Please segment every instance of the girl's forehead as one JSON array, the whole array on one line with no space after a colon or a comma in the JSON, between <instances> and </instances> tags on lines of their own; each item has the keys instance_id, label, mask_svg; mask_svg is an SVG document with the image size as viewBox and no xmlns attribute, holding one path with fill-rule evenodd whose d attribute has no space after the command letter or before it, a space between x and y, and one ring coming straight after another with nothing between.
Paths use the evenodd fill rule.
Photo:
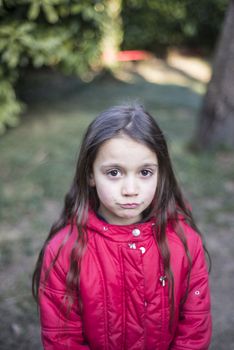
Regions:
<instances>
[{"instance_id":1,"label":"girl's forehead","mask_svg":"<svg viewBox=\"0 0 234 350\"><path fill-rule=\"evenodd\" d=\"M97 154L95 161L113 161L111 162L117 161L122 163L142 162L142 161L146 162L150 162L157 163L157 157L155 152L153 151L145 144L135 140L128 136L123 134L121 134L106 141L101 145Z\"/></svg>"}]
</instances>

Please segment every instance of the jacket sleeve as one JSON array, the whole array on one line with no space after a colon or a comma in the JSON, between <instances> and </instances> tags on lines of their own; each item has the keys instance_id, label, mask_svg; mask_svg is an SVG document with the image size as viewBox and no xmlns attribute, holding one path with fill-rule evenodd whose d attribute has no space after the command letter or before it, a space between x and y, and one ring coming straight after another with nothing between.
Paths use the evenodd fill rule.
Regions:
<instances>
[{"instance_id":1,"label":"jacket sleeve","mask_svg":"<svg viewBox=\"0 0 234 350\"><path fill-rule=\"evenodd\" d=\"M200 236L197 237L197 242L192 259L192 267L190 279L188 295L186 301L182 307L179 314L179 319L173 342L170 348L172 350L207 350L209 347L211 336L212 322L211 324L210 296L208 276L205 255Z\"/></svg>"},{"instance_id":2,"label":"jacket sleeve","mask_svg":"<svg viewBox=\"0 0 234 350\"><path fill-rule=\"evenodd\" d=\"M39 304L41 328L41 334L44 350L79 350L84 349L88 350L89 348L85 343L82 332L82 322L79 313L77 296L70 310L68 310L67 303L65 302L66 282L66 272L64 271L58 258L55 264L49 273L48 278L45 278L46 272L50 266L55 256L50 246L47 246L43 261L39 295Z\"/></svg>"}]
</instances>

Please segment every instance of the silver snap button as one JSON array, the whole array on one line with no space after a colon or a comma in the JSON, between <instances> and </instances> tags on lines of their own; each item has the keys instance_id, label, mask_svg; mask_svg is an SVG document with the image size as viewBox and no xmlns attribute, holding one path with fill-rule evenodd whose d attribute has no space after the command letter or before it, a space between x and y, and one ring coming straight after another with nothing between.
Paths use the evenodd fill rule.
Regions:
<instances>
[{"instance_id":1,"label":"silver snap button","mask_svg":"<svg viewBox=\"0 0 234 350\"><path fill-rule=\"evenodd\" d=\"M195 293L195 295L200 295L200 291L198 290L196 290Z\"/></svg>"},{"instance_id":2,"label":"silver snap button","mask_svg":"<svg viewBox=\"0 0 234 350\"><path fill-rule=\"evenodd\" d=\"M132 235L136 237L140 235L140 233L141 233L139 229L135 228L137 229L133 229L132 234L134 234Z\"/></svg>"},{"instance_id":3,"label":"silver snap button","mask_svg":"<svg viewBox=\"0 0 234 350\"><path fill-rule=\"evenodd\" d=\"M141 250L142 254L144 254L146 250L145 247L140 247L139 249Z\"/></svg>"},{"instance_id":4,"label":"silver snap button","mask_svg":"<svg viewBox=\"0 0 234 350\"><path fill-rule=\"evenodd\" d=\"M103 229L105 231L109 230L108 229L108 227L104 226Z\"/></svg>"}]
</instances>

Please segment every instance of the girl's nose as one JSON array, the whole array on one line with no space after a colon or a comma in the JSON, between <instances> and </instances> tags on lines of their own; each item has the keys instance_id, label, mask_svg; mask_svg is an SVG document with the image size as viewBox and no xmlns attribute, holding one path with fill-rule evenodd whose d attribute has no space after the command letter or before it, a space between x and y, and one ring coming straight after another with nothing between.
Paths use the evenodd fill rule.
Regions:
<instances>
[{"instance_id":1,"label":"girl's nose","mask_svg":"<svg viewBox=\"0 0 234 350\"><path fill-rule=\"evenodd\" d=\"M125 179L122 188L122 195L127 196L134 196L138 195L138 187L137 182L134 178L130 177Z\"/></svg>"}]
</instances>

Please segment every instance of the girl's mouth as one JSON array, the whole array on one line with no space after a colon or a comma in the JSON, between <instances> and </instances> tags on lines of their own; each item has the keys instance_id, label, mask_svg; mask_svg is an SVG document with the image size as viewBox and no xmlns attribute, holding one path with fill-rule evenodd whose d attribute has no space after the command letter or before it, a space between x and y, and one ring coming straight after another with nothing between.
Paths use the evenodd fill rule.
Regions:
<instances>
[{"instance_id":1,"label":"girl's mouth","mask_svg":"<svg viewBox=\"0 0 234 350\"><path fill-rule=\"evenodd\" d=\"M120 204L120 207L124 209L134 209L138 207L139 207L140 204L138 203L127 203L125 204Z\"/></svg>"}]
</instances>

